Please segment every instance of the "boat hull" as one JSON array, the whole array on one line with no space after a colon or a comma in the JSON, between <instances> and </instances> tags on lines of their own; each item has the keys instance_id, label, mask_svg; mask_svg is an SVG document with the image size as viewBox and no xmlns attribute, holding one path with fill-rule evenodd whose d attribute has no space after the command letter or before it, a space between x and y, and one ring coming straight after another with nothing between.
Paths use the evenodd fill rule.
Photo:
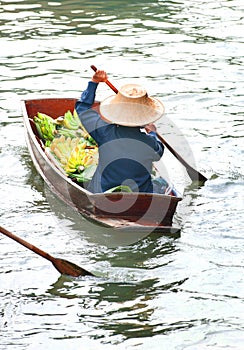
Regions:
<instances>
[{"instance_id":1,"label":"boat hull","mask_svg":"<svg viewBox=\"0 0 244 350\"><path fill-rule=\"evenodd\" d=\"M62 115L68 110L74 110L76 99L72 98L43 98L39 99L22 101L22 107L26 137L27 146L33 162L38 172L53 192L61 199L76 210L86 218L100 225L118 230L134 231L159 232L163 234L178 235L180 231L180 228L172 226L173 217L175 213L178 203L182 198L176 195L168 195L141 193L124 193L94 194L88 191L68 177L60 167L51 159L38 135L33 119L37 112L41 112L47 114L53 118L56 118ZM93 108L99 111L99 103L95 101Z\"/></svg>"}]
</instances>

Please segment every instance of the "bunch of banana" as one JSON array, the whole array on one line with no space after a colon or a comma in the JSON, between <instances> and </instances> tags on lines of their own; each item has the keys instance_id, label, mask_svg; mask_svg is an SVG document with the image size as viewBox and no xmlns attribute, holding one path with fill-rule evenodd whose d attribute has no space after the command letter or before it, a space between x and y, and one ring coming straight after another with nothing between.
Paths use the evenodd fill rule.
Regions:
<instances>
[{"instance_id":1,"label":"bunch of banana","mask_svg":"<svg viewBox=\"0 0 244 350\"><path fill-rule=\"evenodd\" d=\"M67 174L76 172L80 173L85 170L85 168L89 167L90 165L97 164L98 151L98 147L87 148L87 143L85 140L84 142L77 144L72 151L65 167L66 168L64 168Z\"/></svg>"},{"instance_id":2,"label":"bunch of banana","mask_svg":"<svg viewBox=\"0 0 244 350\"><path fill-rule=\"evenodd\" d=\"M48 142L53 140L57 131L56 130L56 124L54 119L47 115L43 113L38 112L36 116L33 119L35 123L36 127L40 137L45 141Z\"/></svg>"},{"instance_id":3,"label":"bunch of banana","mask_svg":"<svg viewBox=\"0 0 244 350\"><path fill-rule=\"evenodd\" d=\"M84 137L84 132L80 129L74 130L68 129L64 127L57 127L57 136L62 135L66 137L66 138L70 137L71 138Z\"/></svg>"},{"instance_id":4,"label":"bunch of banana","mask_svg":"<svg viewBox=\"0 0 244 350\"><path fill-rule=\"evenodd\" d=\"M51 152L56 158L68 176L74 178L78 181L86 181L90 180L96 168L98 161L98 148L96 143L86 130L80 121L77 113L74 109L73 115L70 111L66 112L63 117L61 117L54 119L43 113L39 113L33 118L38 132L40 136L45 142L45 146L49 148Z\"/></svg>"},{"instance_id":5,"label":"bunch of banana","mask_svg":"<svg viewBox=\"0 0 244 350\"><path fill-rule=\"evenodd\" d=\"M69 137L67 138L63 135L53 139L49 147L51 152L53 153L64 169L67 174L79 172L80 173L86 168L91 165L97 165L98 152L98 148L95 146L89 146L88 141L83 138L71 138Z\"/></svg>"},{"instance_id":6,"label":"bunch of banana","mask_svg":"<svg viewBox=\"0 0 244 350\"><path fill-rule=\"evenodd\" d=\"M61 137L58 137L53 140L49 146L51 151L56 157L59 161L63 167L65 167L67 163L73 149L79 144L80 140L79 138L75 138L71 139L70 137L66 138L63 134Z\"/></svg>"},{"instance_id":7,"label":"bunch of banana","mask_svg":"<svg viewBox=\"0 0 244 350\"><path fill-rule=\"evenodd\" d=\"M63 117L60 117L56 119L56 121L58 125L57 130L58 134L63 135L67 137L82 137L86 139L89 143L89 145L96 145L96 143L94 139L90 136L81 122L76 111L74 109L73 114L69 111L66 112Z\"/></svg>"},{"instance_id":8,"label":"bunch of banana","mask_svg":"<svg viewBox=\"0 0 244 350\"><path fill-rule=\"evenodd\" d=\"M66 112L63 117L57 118L57 123L67 129L72 130L77 130L81 125L81 123L77 113L74 109L74 111L73 114L70 110Z\"/></svg>"}]
</instances>

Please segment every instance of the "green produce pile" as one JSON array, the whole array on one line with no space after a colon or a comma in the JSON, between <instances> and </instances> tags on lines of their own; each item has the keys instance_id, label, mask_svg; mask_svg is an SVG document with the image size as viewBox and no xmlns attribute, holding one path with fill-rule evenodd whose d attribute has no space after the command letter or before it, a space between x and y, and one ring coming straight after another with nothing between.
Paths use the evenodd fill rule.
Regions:
<instances>
[{"instance_id":1,"label":"green produce pile","mask_svg":"<svg viewBox=\"0 0 244 350\"><path fill-rule=\"evenodd\" d=\"M85 130L75 110L74 112L68 111L61 117L54 119L43 113L38 112L36 116L33 118L39 135L46 147L56 159L69 177L73 178L79 182L83 182L91 180L97 166L98 160L98 148L96 143L92 137Z\"/></svg>"}]
</instances>

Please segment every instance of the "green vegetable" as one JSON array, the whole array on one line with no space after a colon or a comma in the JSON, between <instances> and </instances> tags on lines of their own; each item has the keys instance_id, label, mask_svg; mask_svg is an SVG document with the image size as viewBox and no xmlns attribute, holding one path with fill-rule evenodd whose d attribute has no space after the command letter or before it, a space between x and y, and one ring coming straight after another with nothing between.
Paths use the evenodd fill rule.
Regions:
<instances>
[{"instance_id":1,"label":"green vegetable","mask_svg":"<svg viewBox=\"0 0 244 350\"><path fill-rule=\"evenodd\" d=\"M70 173L69 176L70 177L74 179L78 182L87 182L91 180L96 169L96 163L85 168L83 172L81 173Z\"/></svg>"},{"instance_id":2,"label":"green vegetable","mask_svg":"<svg viewBox=\"0 0 244 350\"><path fill-rule=\"evenodd\" d=\"M105 193L123 192L132 192L131 188L128 186L123 185L119 185L119 186L114 187L104 192Z\"/></svg>"}]
</instances>

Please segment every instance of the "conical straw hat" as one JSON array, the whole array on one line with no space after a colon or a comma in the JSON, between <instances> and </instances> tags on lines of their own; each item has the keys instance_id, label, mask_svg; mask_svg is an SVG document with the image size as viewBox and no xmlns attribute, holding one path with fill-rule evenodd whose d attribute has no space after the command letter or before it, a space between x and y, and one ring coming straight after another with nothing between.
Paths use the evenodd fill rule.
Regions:
<instances>
[{"instance_id":1,"label":"conical straw hat","mask_svg":"<svg viewBox=\"0 0 244 350\"><path fill-rule=\"evenodd\" d=\"M140 126L144 126L150 123L152 123L161 118L164 113L164 105L157 98L149 97L145 89L141 86L137 84L127 84L122 87L117 94L109 97L102 101L100 105L100 111L102 118L108 122L120 125L128 126L133 127Z\"/></svg>"}]
</instances>

